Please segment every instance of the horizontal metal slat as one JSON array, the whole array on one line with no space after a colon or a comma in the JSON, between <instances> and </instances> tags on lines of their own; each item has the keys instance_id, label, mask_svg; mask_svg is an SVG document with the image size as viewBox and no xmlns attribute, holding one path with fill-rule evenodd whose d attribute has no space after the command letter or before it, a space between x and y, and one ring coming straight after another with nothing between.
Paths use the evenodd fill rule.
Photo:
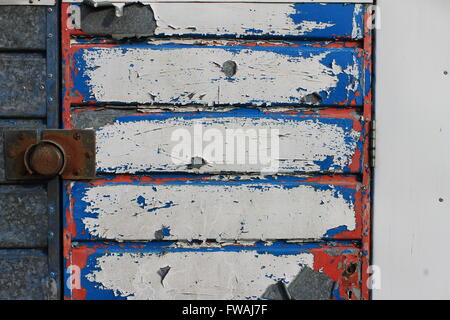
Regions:
<instances>
[{"instance_id":1,"label":"horizontal metal slat","mask_svg":"<svg viewBox=\"0 0 450 320\"><path fill-rule=\"evenodd\" d=\"M356 173L360 173L363 145L365 136L361 119L354 111L331 109L314 112L310 111L288 110L284 112L275 110L265 111L254 109L233 109L225 112L158 112L115 117L112 122L97 128L96 140L97 150L96 157L98 173L130 174L134 173L165 172L219 173L228 172L259 172ZM102 118L103 111L94 111L87 109L78 109L71 114L72 119L83 116L84 112L89 112L89 116L84 117L85 121L75 120L80 127L91 127L92 121L98 124L97 118Z\"/></svg>"},{"instance_id":2,"label":"horizontal metal slat","mask_svg":"<svg viewBox=\"0 0 450 320\"><path fill-rule=\"evenodd\" d=\"M71 254L67 261L68 266L65 296L71 299L197 299L215 300L220 299L283 299L278 282L284 282L293 299L358 299L360 295L360 274L359 249L351 245L297 244L275 243L262 243L231 245L214 245L201 247L178 243L120 244L99 243L95 244L78 244L73 247Z\"/></svg>"},{"instance_id":3,"label":"horizontal metal slat","mask_svg":"<svg viewBox=\"0 0 450 320\"><path fill-rule=\"evenodd\" d=\"M212 42L188 44L165 42L146 45L74 45L71 49L69 61L66 65L67 82L66 103L168 104L179 105L199 104L204 105L339 105L361 106L363 102L363 75L362 50L355 47L328 47L324 44L304 43L281 45L259 43L251 44L231 42L223 42L213 46Z\"/></svg>"},{"instance_id":4,"label":"horizontal metal slat","mask_svg":"<svg viewBox=\"0 0 450 320\"><path fill-rule=\"evenodd\" d=\"M215 239L219 241L247 240L308 239L356 239L361 237L361 217L362 209L360 184L353 177L329 178L307 178L283 176L269 177L211 177L207 176L193 177L167 176L125 177L110 178L89 182L74 182L66 184L66 195L74 201L70 208L70 219L66 221L66 225L73 225L77 233L72 235L74 240L108 240L131 241L175 240L200 240Z\"/></svg>"},{"instance_id":5,"label":"horizontal metal slat","mask_svg":"<svg viewBox=\"0 0 450 320\"><path fill-rule=\"evenodd\" d=\"M305 38L361 40L363 36L363 24L364 6L360 4L353 4L281 3L194 3L163 3L131 4L124 7L122 15L117 17L113 6L107 7L103 6L96 8L86 5L74 5L68 9L67 25L82 31L86 34L96 36L102 35L125 36L196 36L219 37L282 37ZM78 16L80 21L73 23L74 14Z\"/></svg>"}]
</instances>

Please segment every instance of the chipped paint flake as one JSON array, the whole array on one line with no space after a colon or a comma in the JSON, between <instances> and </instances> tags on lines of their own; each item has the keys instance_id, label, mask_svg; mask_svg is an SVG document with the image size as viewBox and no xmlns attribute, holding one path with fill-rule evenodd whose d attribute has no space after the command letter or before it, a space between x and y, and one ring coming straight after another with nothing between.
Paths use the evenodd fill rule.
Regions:
<instances>
[{"instance_id":1,"label":"chipped paint flake","mask_svg":"<svg viewBox=\"0 0 450 320\"><path fill-rule=\"evenodd\" d=\"M362 13L364 9L364 5L360 4L355 4L352 22L353 27L352 32L352 38L357 39L362 39L363 37L363 30L361 26L361 21L357 21L362 19Z\"/></svg>"},{"instance_id":2,"label":"chipped paint flake","mask_svg":"<svg viewBox=\"0 0 450 320\"><path fill-rule=\"evenodd\" d=\"M352 232L356 227L356 218L354 205L351 199L345 199L343 193L332 186L319 189L308 185L290 186L263 184L252 184L234 185L230 183L218 185L194 185L190 184L172 185L108 185L91 187L86 190L82 200L86 205L81 219L88 234L94 238L122 240L198 240L215 239L219 241L225 240L306 239L320 239L331 229L342 228Z\"/></svg>"},{"instance_id":3,"label":"chipped paint flake","mask_svg":"<svg viewBox=\"0 0 450 320\"><path fill-rule=\"evenodd\" d=\"M114 295L132 300L159 299L174 299L185 300L202 299L211 300L234 299L239 300L260 298L268 286L279 281L289 284L305 265L313 269L314 261L314 254L304 253L296 255L282 255L260 254L243 250L242 252L218 252L214 253L202 252L181 252L164 254L148 253L115 253L107 254L97 258L96 268L86 276L87 280L99 286L104 290L112 290ZM159 270L164 267L170 267L162 284Z\"/></svg>"}]
</instances>

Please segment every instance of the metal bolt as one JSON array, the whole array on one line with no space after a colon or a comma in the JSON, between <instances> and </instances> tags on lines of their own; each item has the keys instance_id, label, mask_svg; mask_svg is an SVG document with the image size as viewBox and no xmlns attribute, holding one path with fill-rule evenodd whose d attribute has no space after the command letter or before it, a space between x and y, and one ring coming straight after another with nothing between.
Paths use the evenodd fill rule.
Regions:
<instances>
[{"instance_id":1,"label":"metal bolt","mask_svg":"<svg viewBox=\"0 0 450 320\"><path fill-rule=\"evenodd\" d=\"M47 141L43 141L29 147L25 155L25 164L30 173L33 174L33 173L45 176L54 176L60 173L64 167L65 162L64 157L63 151L55 144Z\"/></svg>"},{"instance_id":2,"label":"metal bolt","mask_svg":"<svg viewBox=\"0 0 450 320\"><path fill-rule=\"evenodd\" d=\"M48 100L49 102L53 102L54 98L53 97L49 97Z\"/></svg>"},{"instance_id":3,"label":"metal bolt","mask_svg":"<svg viewBox=\"0 0 450 320\"><path fill-rule=\"evenodd\" d=\"M224 72L227 77L231 77L235 75L237 71L237 63L231 60L227 60L229 61L225 61L222 66L222 72Z\"/></svg>"},{"instance_id":4,"label":"metal bolt","mask_svg":"<svg viewBox=\"0 0 450 320\"><path fill-rule=\"evenodd\" d=\"M344 277L348 278L349 277L354 274L357 270L358 264L354 262L353 262L346 265L343 273Z\"/></svg>"},{"instance_id":5,"label":"metal bolt","mask_svg":"<svg viewBox=\"0 0 450 320\"><path fill-rule=\"evenodd\" d=\"M53 34L51 33L49 33L48 36L48 38L53 38Z\"/></svg>"},{"instance_id":6,"label":"metal bolt","mask_svg":"<svg viewBox=\"0 0 450 320\"><path fill-rule=\"evenodd\" d=\"M43 90L45 89L45 87L42 83L42 85L40 85L40 89Z\"/></svg>"},{"instance_id":7,"label":"metal bolt","mask_svg":"<svg viewBox=\"0 0 450 320\"><path fill-rule=\"evenodd\" d=\"M48 78L53 78L53 74L50 73L46 76L48 76Z\"/></svg>"},{"instance_id":8,"label":"metal bolt","mask_svg":"<svg viewBox=\"0 0 450 320\"><path fill-rule=\"evenodd\" d=\"M48 8L48 12L50 13L54 11L53 10L52 8Z\"/></svg>"},{"instance_id":9,"label":"metal bolt","mask_svg":"<svg viewBox=\"0 0 450 320\"><path fill-rule=\"evenodd\" d=\"M53 238L54 236L54 234L51 230L48 234L49 238Z\"/></svg>"},{"instance_id":10,"label":"metal bolt","mask_svg":"<svg viewBox=\"0 0 450 320\"><path fill-rule=\"evenodd\" d=\"M56 279L56 273L54 272L50 272L50 277L54 279L55 277Z\"/></svg>"}]
</instances>

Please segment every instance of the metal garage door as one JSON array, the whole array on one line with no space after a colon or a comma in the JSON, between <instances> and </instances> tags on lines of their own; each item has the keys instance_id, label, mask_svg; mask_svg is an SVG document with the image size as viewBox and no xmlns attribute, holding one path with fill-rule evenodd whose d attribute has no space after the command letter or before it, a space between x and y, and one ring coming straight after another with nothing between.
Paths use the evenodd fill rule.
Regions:
<instances>
[{"instance_id":1,"label":"metal garage door","mask_svg":"<svg viewBox=\"0 0 450 320\"><path fill-rule=\"evenodd\" d=\"M62 6L62 49L64 81L62 115L64 129L96 129L96 153L84 155L96 161L96 179L64 182L64 237L65 299L365 299L369 297L366 271L369 257L370 197L369 139L371 119L371 32L365 26L366 4L344 3L156 3L95 7L67 0Z\"/></svg>"}]
</instances>

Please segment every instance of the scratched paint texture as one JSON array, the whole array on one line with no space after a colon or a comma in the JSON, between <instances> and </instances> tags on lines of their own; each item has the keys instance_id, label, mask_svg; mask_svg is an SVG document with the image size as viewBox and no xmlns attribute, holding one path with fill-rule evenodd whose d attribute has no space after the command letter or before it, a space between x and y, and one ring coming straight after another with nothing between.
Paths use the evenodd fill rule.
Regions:
<instances>
[{"instance_id":1,"label":"scratched paint texture","mask_svg":"<svg viewBox=\"0 0 450 320\"><path fill-rule=\"evenodd\" d=\"M359 220L358 204L359 186L355 180L349 178L340 185L312 182L306 182L306 178L285 177L281 176L256 178L228 177L219 177L212 179L205 176L200 179L169 176L165 178L155 178L152 183L119 183L112 181L99 182L94 185L88 183L76 182L71 185L71 197L74 203L72 210L77 232L74 240L89 240L96 239L125 241L180 240L202 240L213 239L217 241L240 240L308 239L337 238L345 238L344 231L350 239L358 236L357 227Z\"/></svg>"},{"instance_id":2,"label":"scratched paint texture","mask_svg":"<svg viewBox=\"0 0 450 320\"><path fill-rule=\"evenodd\" d=\"M360 168L360 153L364 136L361 130L361 119L351 114L338 112L335 116L323 116L299 112L275 112L269 113L253 109L240 109L226 112L170 113L156 113L139 116L130 116L118 117L114 123L100 127L97 131L97 171L107 173L129 173L159 171L174 172L225 172L229 171L248 172L358 172ZM238 162L237 156L232 159L226 149L226 143L232 147L231 140L235 141L233 152L237 155L240 151L243 160ZM200 167L191 167L191 161L195 156L204 159L204 165ZM237 141L246 141L249 145L240 145ZM208 145L217 152L208 152Z\"/></svg>"},{"instance_id":3,"label":"scratched paint texture","mask_svg":"<svg viewBox=\"0 0 450 320\"><path fill-rule=\"evenodd\" d=\"M295 4L283 4L269 3L256 5L249 3L226 4L222 3L196 4L189 3L179 4L156 3L151 5L154 13L157 25L155 34L162 35L204 35L227 36L301 36L315 38L324 38L338 36L358 40L362 38L362 4L347 5L341 4L331 4L323 5L299 3Z\"/></svg>"},{"instance_id":4,"label":"scratched paint texture","mask_svg":"<svg viewBox=\"0 0 450 320\"><path fill-rule=\"evenodd\" d=\"M357 258L358 250L351 246L324 247L318 244L305 245L274 243L255 243L251 245L239 246L233 245L209 246L181 245L166 243L153 243L148 245L128 244L117 246L80 245L72 250L72 263L82 267L81 288L66 291L66 295L76 299L202 299L210 300L219 299L260 299L268 287L280 281L288 285L305 266L323 273L333 281L337 282L332 294L336 299L343 298L349 289L357 293L359 289L358 281L359 271L343 280L342 271L345 264ZM333 266L333 272L329 266Z\"/></svg>"},{"instance_id":5,"label":"scratched paint texture","mask_svg":"<svg viewBox=\"0 0 450 320\"><path fill-rule=\"evenodd\" d=\"M115 8L103 8L99 10L89 9L82 7L81 30L90 35L100 35L179 36L238 37L301 37L325 39L330 38L337 38L359 40L363 38L363 4L325 4L321 5L304 3L261 3L256 6L250 3L152 3L145 6L134 4L124 7L123 16L117 19L113 13ZM147 32L137 29L132 17L138 15L139 23ZM74 3L71 10L78 5Z\"/></svg>"},{"instance_id":6,"label":"scratched paint texture","mask_svg":"<svg viewBox=\"0 0 450 320\"><path fill-rule=\"evenodd\" d=\"M74 86L71 94L78 97L82 102L155 103L222 105L223 104L244 104L261 105L302 103L307 104L341 104L362 105L361 50L356 48L325 48L306 46L289 47L203 46L194 46L168 43L161 45L123 45L119 47L100 47L80 46L73 54L73 78ZM226 63L236 63L235 73L226 73ZM315 97L311 103L311 94Z\"/></svg>"}]
</instances>

